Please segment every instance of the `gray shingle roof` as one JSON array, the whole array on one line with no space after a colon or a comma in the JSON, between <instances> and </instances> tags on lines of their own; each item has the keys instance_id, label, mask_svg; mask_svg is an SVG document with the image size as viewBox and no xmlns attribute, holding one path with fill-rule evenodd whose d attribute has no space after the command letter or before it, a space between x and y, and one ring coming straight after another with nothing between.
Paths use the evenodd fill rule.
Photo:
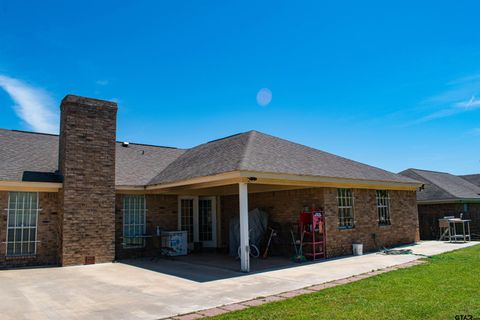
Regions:
<instances>
[{"instance_id":1,"label":"gray shingle roof","mask_svg":"<svg viewBox=\"0 0 480 320\"><path fill-rule=\"evenodd\" d=\"M181 149L135 144L130 143L127 147L123 147L121 143L117 143L116 150L116 185L133 186L143 186L148 184L150 180L167 167L172 162L184 153L187 150Z\"/></svg>"},{"instance_id":2,"label":"gray shingle roof","mask_svg":"<svg viewBox=\"0 0 480 320\"><path fill-rule=\"evenodd\" d=\"M407 169L407 170L400 172L400 174L425 183L425 189L417 193L417 200L422 201L453 200L472 199L480 199L480 187L473 184L460 177L447 173L416 169Z\"/></svg>"},{"instance_id":3,"label":"gray shingle roof","mask_svg":"<svg viewBox=\"0 0 480 320\"><path fill-rule=\"evenodd\" d=\"M0 180L21 181L48 182L58 182L59 178L55 173L58 167L58 136L46 134L34 134L27 132L0 129Z\"/></svg>"},{"instance_id":4,"label":"gray shingle roof","mask_svg":"<svg viewBox=\"0 0 480 320\"><path fill-rule=\"evenodd\" d=\"M458 176L470 182L471 183L476 185L480 187L480 174L471 174L469 175L462 175Z\"/></svg>"},{"instance_id":5,"label":"gray shingle roof","mask_svg":"<svg viewBox=\"0 0 480 320\"><path fill-rule=\"evenodd\" d=\"M0 129L0 180L47 182L60 182L60 177L54 173L58 170L58 135L43 134L19 131ZM127 147L122 147L120 142L116 145L116 185L135 186L145 185L171 162L183 154L185 150L175 148L152 146L137 144L131 144Z\"/></svg>"},{"instance_id":6,"label":"gray shingle roof","mask_svg":"<svg viewBox=\"0 0 480 320\"><path fill-rule=\"evenodd\" d=\"M392 182L417 183L417 181L383 170L302 145L255 131L244 133L209 142L190 149L168 166L149 183L158 184L188 179L239 170L327 177Z\"/></svg>"},{"instance_id":7,"label":"gray shingle roof","mask_svg":"<svg viewBox=\"0 0 480 320\"><path fill-rule=\"evenodd\" d=\"M259 132L251 131L209 142L190 149L179 149L130 143L127 148L118 143L116 147L116 185L129 186L142 186L183 180L239 170L327 177L392 182L416 183L417 181L380 169ZM0 129L0 180L56 182L60 180L56 173L58 166L58 136L45 134Z\"/></svg>"}]
</instances>

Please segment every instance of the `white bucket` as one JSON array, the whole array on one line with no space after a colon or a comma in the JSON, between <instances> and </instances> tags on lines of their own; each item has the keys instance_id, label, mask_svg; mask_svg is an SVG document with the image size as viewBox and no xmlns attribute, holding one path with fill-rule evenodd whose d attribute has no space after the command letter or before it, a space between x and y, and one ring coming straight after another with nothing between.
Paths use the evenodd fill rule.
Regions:
<instances>
[{"instance_id":1,"label":"white bucket","mask_svg":"<svg viewBox=\"0 0 480 320\"><path fill-rule=\"evenodd\" d=\"M363 255L363 244L354 243L353 245L352 243L352 247L353 255L355 256L359 256Z\"/></svg>"}]
</instances>

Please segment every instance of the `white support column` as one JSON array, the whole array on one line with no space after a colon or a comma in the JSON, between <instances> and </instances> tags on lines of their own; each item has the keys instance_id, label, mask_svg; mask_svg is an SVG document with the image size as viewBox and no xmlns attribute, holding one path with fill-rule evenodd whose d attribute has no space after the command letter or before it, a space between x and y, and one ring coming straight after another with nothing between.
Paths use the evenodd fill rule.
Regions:
<instances>
[{"instance_id":1,"label":"white support column","mask_svg":"<svg viewBox=\"0 0 480 320\"><path fill-rule=\"evenodd\" d=\"M249 249L249 236L248 213L248 185L245 183L239 183L239 195L240 229L240 249L241 271L244 272L250 272Z\"/></svg>"}]
</instances>

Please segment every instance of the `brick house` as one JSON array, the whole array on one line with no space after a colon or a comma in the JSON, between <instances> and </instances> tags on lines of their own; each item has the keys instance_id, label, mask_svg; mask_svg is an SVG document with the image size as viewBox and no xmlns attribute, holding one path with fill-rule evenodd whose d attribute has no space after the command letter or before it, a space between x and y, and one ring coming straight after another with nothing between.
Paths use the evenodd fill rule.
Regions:
<instances>
[{"instance_id":1,"label":"brick house","mask_svg":"<svg viewBox=\"0 0 480 320\"><path fill-rule=\"evenodd\" d=\"M419 224L420 236L422 240L434 240L439 239L439 232L438 219L448 216L460 217L461 214L464 219L471 219L470 223L472 238L480 238L480 175L476 175L456 176L448 173L416 169L408 169L399 173L400 174L424 183L424 187L417 193L417 198L419 218Z\"/></svg>"},{"instance_id":2,"label":"brick house","mask_svg":"<svg viewBox=\"0 0 480 320\"><path fill-rule=\"evenodd\" d=\"M324 208L326 223L326 251L328 256L351 254L353 241L361 241L367 251L379 246L389 246L418 241L418 220L415 191L422 184L412 179L255 131L251 131L212 141L189 149L185 149L116 142L116 103L69 95L62 100L60 136L0 129L0 205L4 214L0 221L0 266L10 266L48 264L64 266L108 262L118 259L146 254L144 235L154 235L157 226L163 230L187 230L189 242L201 242L204 247L223 248L228 245L228 222L233 217L240 217L241 267L243 271L249 271L248 242L248 211L257 207L267 211L270 220L279 223L295 223L299 213L306 205Z\"/></svg>"}]
</instances>

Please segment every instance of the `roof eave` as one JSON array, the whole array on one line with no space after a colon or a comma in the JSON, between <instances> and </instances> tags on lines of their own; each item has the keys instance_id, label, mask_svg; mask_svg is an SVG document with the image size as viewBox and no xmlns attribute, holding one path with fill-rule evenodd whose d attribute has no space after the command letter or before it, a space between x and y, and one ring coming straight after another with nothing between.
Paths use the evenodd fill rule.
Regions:
<instances>
[{"instance_id":1,"label":"roof eave","mask_svg":"<svg viewBox=\"0 0 480 320\"><path fill-rule=\"evenodd\" d=\"M394 190L408 190L415 191L424 184L417 182L403 182L353 179L328 177L289 174L261 172L242 170L223 173L209 176L197 177L190 179L146 186L146 190L158 190L179 187L194 186L197 188L202 187L208 187L224 185L242 182L261 184L286 185L314 187L342 187L371 189L378 188Z\"/></svg>"},{"instance_id":2,"label":"roof eave","mask_svg":"<svg viewBox=\"0 0 480 320\"><path fill-rule=\"evenodd\" d=\"M429 200L417 200L417 204L420 205L439 204L458 203L480 203L480 198L451 198L453 199L449 199Z\"/></svg>"},{"instance_id":3,"label":"roof eave","mask_svg":"<svg viewBox=\"0 0 480 320\"><path fill-rule=\"evenodd\" d=\"M41 192L58 192L62 188L63 184L56 182L30 182L20 181L4 180L0 180L0 191L18 191Z\"/></svg>"}]
</instances>

